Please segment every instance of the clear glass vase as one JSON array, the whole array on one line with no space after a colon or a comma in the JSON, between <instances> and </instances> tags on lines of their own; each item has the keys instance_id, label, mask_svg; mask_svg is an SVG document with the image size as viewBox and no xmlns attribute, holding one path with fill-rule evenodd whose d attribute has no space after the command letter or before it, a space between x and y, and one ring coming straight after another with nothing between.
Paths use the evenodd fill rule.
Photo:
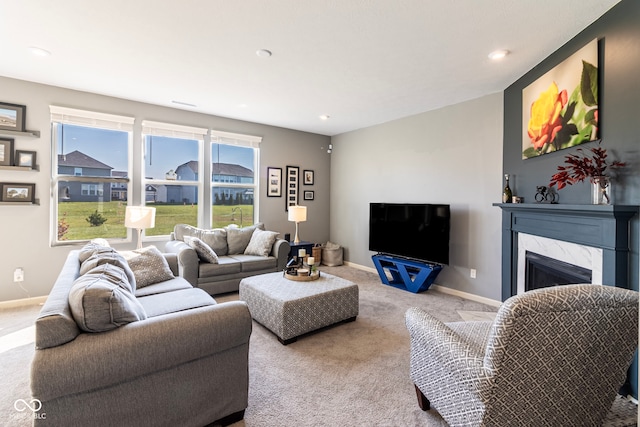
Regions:
<instances>
[{"instance_id":1,"label":"clear glass vase","mask_svg":"<svg viewBox=\"0 0 640 427\"><path fill-rule=\"evenodd\" d=\"M610 178L607 176L597 176L592 178L592 204L601 205L608 205L612 204L613 200L612 185Z\"/></svg>"}]
</instances>

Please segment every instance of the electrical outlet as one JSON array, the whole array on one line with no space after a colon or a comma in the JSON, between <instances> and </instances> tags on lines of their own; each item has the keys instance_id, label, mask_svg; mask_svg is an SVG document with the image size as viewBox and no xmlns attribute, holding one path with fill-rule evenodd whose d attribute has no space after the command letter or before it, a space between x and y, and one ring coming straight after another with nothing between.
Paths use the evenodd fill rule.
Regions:
<instances>
[{"instance_id":1,"label":"electrical outlet","mask_svg":"<svg viewBox=\"0 0 640 427\"><path fill-rule=\"evenodd\" d=\"M22 268L17 268L14 272L14 282L20 282L24 281L24 272Z\"/></svg>"},{"instance_id":2,"label":"electrical outlet","mask_svg":"<svg viewBox=\"0 0 640 427\"><path fill-rule=\"evenodd\" d=\"M470 277L474 279L475 279L477 274L476 269L470 269Z\"/></svg>"}]
</instances>

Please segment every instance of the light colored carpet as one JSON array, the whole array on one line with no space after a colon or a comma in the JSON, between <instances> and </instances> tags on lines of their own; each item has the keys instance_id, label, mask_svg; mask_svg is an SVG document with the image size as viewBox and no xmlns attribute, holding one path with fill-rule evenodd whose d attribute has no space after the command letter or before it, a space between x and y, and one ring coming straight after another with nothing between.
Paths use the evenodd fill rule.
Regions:
<instances>
[{"instance_id":1,"label":"light colored carpet","mask_svg":"<svg viewBox=\"0 0 640 427\"><path fill-rule=\"evenodd\" d=\"M265 328L254 322L250 348L250 380L249 403L244 419L232 427L301 426L447 426L435 410L424 412L419 409L409 374L409 337L404 322L404 313L411 306L423 307L444 321L458 321L469 316L491 317L496 308L431 290L418 295L383 285L376 274L345 266L337 267L321 267L323 271L351 280L360 286L360 313L356 321L335 326L305 336L285 347ZM3 381L0 396L0 426L31 426L28 415L16 411L13 406L16 399L29 399L29 365L33 355L33 342L25 344L25 338L39 310L38 306L0 311L0 377ZM615 413L606 426L634 426L638 408L625 400L617 400ZM216 297L219 302L238 299L237 293Z\"/></svg>"}]
</instances>

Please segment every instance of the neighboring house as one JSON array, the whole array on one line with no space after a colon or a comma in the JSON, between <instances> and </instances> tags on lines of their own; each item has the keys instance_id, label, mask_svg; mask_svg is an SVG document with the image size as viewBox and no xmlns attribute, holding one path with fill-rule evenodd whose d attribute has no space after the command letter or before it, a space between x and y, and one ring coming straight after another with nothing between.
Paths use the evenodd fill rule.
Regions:
<instances>
[{"instance_id":1,"label":"neighboring house","mask_svg":"<svg viewBox=\"0 0 640 427\"><path fill-rule=\"evenodd\" d=\"M118 201L127 201L128 191L127 183L122 182L111 183L111 200ZM124 171L112 171L111 177L125 178L129 175Z\"/></svg>"},{"instance_id":2,"label":"neighboring house","mask_svg":"<svg viewBox=\"0 0 640 427\"><path fill-rule=\"evenodd\" d=\"M217 183L250 184L254 183L254 173L250 169L236 164L220 163L212 163L212 180ZM253 190L240 188L218 187L212 190L213 204L225 204L229 205L244 204L253 204ZM172 185L167 187L167 201L170 203L187 203L185 204L197 203L197 188L194 186L174 186ZM176 169L177 180L188 181L198 181L198 161L190 161L178 166Z\"/></svg>"},{"instance_id":3,"label":"neighboring house","mask_svg":"<svg viewBox=\"0 0 640 427\"><path fill-rule=\"evenodd\" d=\"M118 201L127 201L128 189L128 184L123 182L111 183L111 200ZM148 184L145 187L145 202L163 202L167 200L161 196L166 194L166 190L163 192L159 191L159 187L165 187L163 186L156 186ZM112 177L125 178L128 176L127 172L121 171L112 171Z\"/></svg>"},{"instance_id":4,"label":"neighboring house","mask_svg":"<svg viewBox=\"0 0 640 427\"><path fill-rule=\"evenodd\" d=\"M113 168L77 150L69 153L58 155L58 175L110 177ZM70 181L64 182L62 180L59 189L59 201L72 201L76 202L81 201L100 201L107 202L111 201L111 191L104 191L105 183L95 182L74 182Z\"/></svg>"},{"instance_id":5,"label":"neighboring house","mask_svg":"<svg viewBox=\"0 0 640 427\"><path fill-rule=\"evenodd\" d=\"M163 201L158 199L158 191L157 187L149 184L148 184L146 185L145 186L145 202L154 202Z\"/></svg>"}]
</instances>

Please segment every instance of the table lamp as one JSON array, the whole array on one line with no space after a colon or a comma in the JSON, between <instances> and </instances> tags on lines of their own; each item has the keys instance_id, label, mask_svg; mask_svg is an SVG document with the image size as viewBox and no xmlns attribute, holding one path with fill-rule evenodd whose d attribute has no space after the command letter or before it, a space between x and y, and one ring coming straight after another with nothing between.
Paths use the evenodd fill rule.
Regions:
<instances>
[{"instance_id":1,"label":"table lamp","mask_svg":"<svg viewBox=\"0 0 640 427\"><path fill-rule=\"evenodd\" d=\"M304 222L307 218L307 206L299 206L290 206L288 213L288 220L295 223L296 229L295 227L295 232L294 243L300 243L298 231L299 227L299 222Z\"/></svg>"},{"instance_id":2,"label":"table lamp","mask_svg":"<svg viewBox=\"0 0 640 427\"><path fill-rule=\"evenodd\" d=\"M143 206L127 206L125 216L125 227L136 229L138 233L137 249L142 249L142 233L143 229L152 228L155 226L155 216L156 208Z\"/></svg>"}]
</instances>

